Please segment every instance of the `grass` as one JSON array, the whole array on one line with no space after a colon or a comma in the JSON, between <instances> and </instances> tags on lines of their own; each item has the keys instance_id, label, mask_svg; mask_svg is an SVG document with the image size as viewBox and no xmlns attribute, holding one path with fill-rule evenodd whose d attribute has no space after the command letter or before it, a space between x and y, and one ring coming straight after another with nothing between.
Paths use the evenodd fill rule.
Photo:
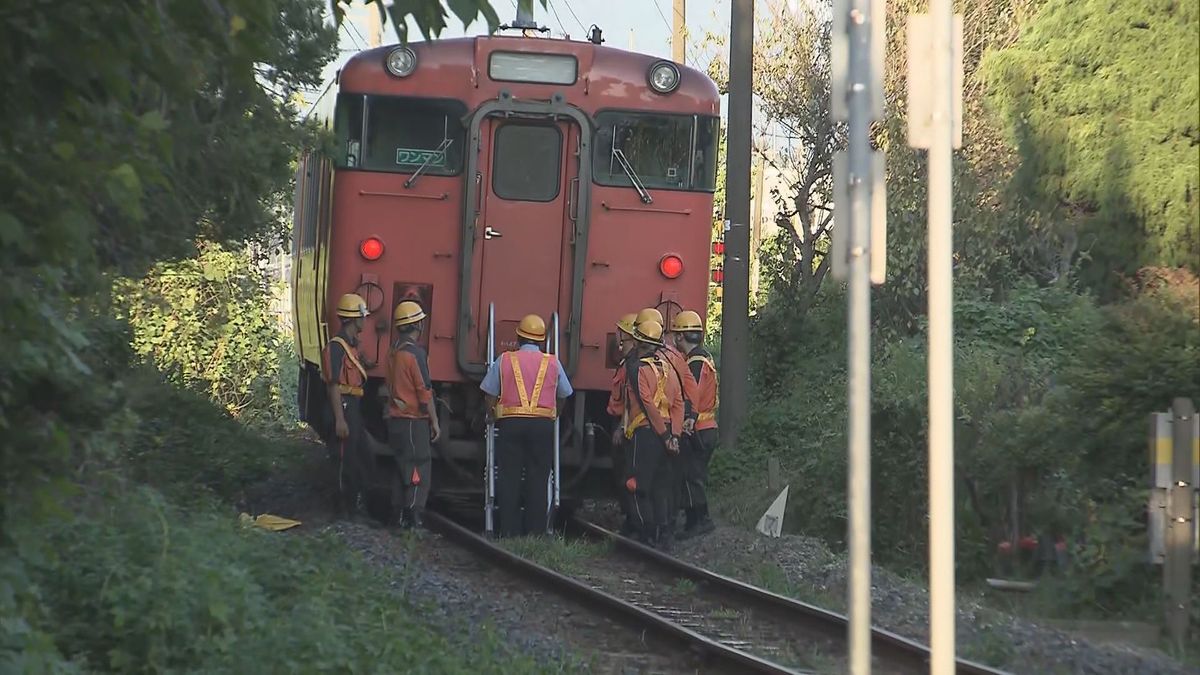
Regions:
<instances>
[{"instance_id":1,"label":"grass","mask_svg":"<svg viewBox=\"0 0 1200 675\"><path fill-rule=\"evenodd\" d=\"M675 592L682 595L689 595L694 594L697 588L696 584L692 580L680 578L676 580L672 587Z\"/></svg>"},{"instance_id":2,"label":"grass","mask_svg":"<svg viewBox=\"0 0 1200 675\"><path fill-rule=\"evenodd\" d=\"M510 552L539 564L562 574L577 576L587 571L589 562L605 555L611 551L611 541L596 542L583 539L568 539L557 536L531 536L501 540L500 545Z\"/></svg>"}]
</instances>

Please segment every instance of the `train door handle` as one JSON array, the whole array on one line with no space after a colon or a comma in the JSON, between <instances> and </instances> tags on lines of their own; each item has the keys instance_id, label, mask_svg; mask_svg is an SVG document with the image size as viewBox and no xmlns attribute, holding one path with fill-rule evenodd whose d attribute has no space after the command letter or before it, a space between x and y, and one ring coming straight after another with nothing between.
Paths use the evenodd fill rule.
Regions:
<instances>
[{"instance_id":1,"label":"train door handle","mask_svg":"<svg viewBox=\"0 0 1200 675\"><path fill-rule=\"evenodd\" d=\"M487 225L484 232L484 238L489 240L493 238L498 238L503 235L498 231Z\"/></svg>"}]
</instances>

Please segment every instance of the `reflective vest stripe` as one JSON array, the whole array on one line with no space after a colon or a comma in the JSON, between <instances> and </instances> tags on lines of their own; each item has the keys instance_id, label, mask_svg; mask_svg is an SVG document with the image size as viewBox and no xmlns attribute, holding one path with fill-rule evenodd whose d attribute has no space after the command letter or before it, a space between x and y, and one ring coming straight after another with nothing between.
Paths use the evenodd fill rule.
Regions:
<instances>
[{"instance_id":1,"label":"reflective vest stripe","mask_svg":"<svg viewBox=\"0 0 1200 675\"><path fill-rule=\"evenodd\" d=\"M655 358L642 359L644 364L648 365L655 374L657 379L657 383L652 404L660 413L662 417L669 418L670 412L670 405L666 395L665 386L665 368L661 371ZM625 427L626 438L632 439L635 429L649 424L646 414L643 410L637 414ZM633 386L640 386L640 376L639 381L633 383ZM628 380L625 386L629 386Z\"/></svg>"},{"instance_id":2,"label":"reflective vest stripe","mask_svg":"<svg viewBox=\"0 0 1200 675\"><path fill-rule=\"evenodd\" d=\"M354 350L350 346L344 339L339 336L336 336L330 340L337 343L343 347L346 356L360 373L365 380L367 376L366 371L354 354Z\"/></svg>"},{"instance_id":3,"label":"reflective vest stripe","mask_svg":"<svg viewBox=\"0 0 1200 675\"><path fill-rule=\"evenodd\" d=\"M518 357L517 352L509 352L509 358L520 403L520 406L507 406L497 403L497 418L501 418L513 416L554 418L557 413L556 408L540 407L535 404L540 400L551 356L547 354L542 355L532 394L526 388Z\"/></svg>"}]
</instances>

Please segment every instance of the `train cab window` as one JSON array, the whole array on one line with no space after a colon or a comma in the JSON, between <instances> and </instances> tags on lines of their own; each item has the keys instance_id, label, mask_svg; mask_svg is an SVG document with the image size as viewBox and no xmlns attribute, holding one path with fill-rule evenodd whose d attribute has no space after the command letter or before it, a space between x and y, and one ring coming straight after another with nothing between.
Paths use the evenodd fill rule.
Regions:
<instances>
[{"instance_id":1,"label":"train cab window","mask_svg":"<svg viewBox=\"0 0 1200 675\"><path fill-rule=\"evenodd\" d=\"M545 202L553 201L559 194L559 186L562 169L562 134L558 127L554 126L509 123L499 127L495 134L492 164L492 189L499 198L510 200Z\"/></svg>"},{"instance_id":2,"label":"train cab window","mask_svg":"<svg viewBox=\"0 0 1200 675\"><path fill-rule=\"evenodd\" d=\"M716 155L719 119L707 116L620 112L611 111L598 114L596 118L597 131L593 146L593 175L596 183L613 186L633 186L636 180L646 188L711 191L715 188Z\"/></svg>"},{"instance_id":3,"label":"train cab window","mask_svg":"<svg viewBox=\"0 0 1200 675\"><path fill-rule=\"evenodd\" d=\"M461 102L448 100L342 94L339 98L335 124L338 147L338 167L377 171L449 176L458 174L462 168L466 133L461 121L467 110Z\"/></svg>"}]
</instances>

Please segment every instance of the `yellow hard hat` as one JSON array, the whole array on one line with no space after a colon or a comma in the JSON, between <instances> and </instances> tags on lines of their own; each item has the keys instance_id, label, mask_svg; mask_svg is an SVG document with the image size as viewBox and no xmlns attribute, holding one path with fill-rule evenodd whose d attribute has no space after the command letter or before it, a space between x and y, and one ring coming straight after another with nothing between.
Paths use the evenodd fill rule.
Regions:
<instances>
[{"instance_id":1,"label":"yellow hard hat","mask_svg":"<svg viewBox=\"0 0 1200 675\"><path fill-rule=\"evenodd\" d=\"M661 327L664 323L663 317L660 311L654 308L645 308L637 313L634 324L639 325L647 321L656 321Z\"/></svg>"},{"instance_id":2,"label":"yellow hard hat","mask_svg":"<svg viewBox=\"0 0 1200 675\"><path fill-rule=\"evenodd\" d=\"M544 320L539 316L531 314L521 319L516 331L518 336L531 340L540 341L544 341L546 337L546 328Z\"/></svg>"},{"instance_id":3,"label":"yellow hard hat","mask_svg":"<svg viewBox=\"0 0 1200 675\"><path fill-rule=\"evenodd\" d=\"M337 308L337 316L345 318L357 318L366 317L369 313L365 300L361 296L351 293L349 294L344 294L339 300Z\"/></svg>"},{"instance_id":4,"label":"yellow hard hat","mask_svg":"<svg viewBox=\"0 0 1200 675\"><path fill-rule=\"evenodd\" d=\"M399 327L413 324L421 321L427 317L423 309L418 303L411 301L402 301L394 308L393 317L394 326Z\"/></svg>"},{"instance_id":5,"label":"yellow hard hat","mask_svg":"<svg viewBox=\"0 0 1200 675\"><path fill-rule=\"evenodd\" d=\"M685 310L678 313L673 319L671 329L674 332L694 332L703 330L703 325L700 317L697 312L690 310Z\"/></svg>"},{"instance_id":6,"label":"yellow hard hat","mask_svg":"<svg viewBox=\"0 0 1200 675\"><path fill-rule=\"evenodd\" d=\"M636 314L630 313L621 317L616 324L617 327L620 331L632 336L634 327L636 320Z\"/></svg>"},{"instance_id":7,"label":"yellow hard hat","mask_svg":"<svg viewBox=\"0 0 1200 675\"><path fill-rule=\"evenodd\" d=\"M636 325L632 334L635 340L645 343L655 345L661 345L661 341L663 332L662 325L656 321L648 320Z\"/></svg>"}]
</instances>

